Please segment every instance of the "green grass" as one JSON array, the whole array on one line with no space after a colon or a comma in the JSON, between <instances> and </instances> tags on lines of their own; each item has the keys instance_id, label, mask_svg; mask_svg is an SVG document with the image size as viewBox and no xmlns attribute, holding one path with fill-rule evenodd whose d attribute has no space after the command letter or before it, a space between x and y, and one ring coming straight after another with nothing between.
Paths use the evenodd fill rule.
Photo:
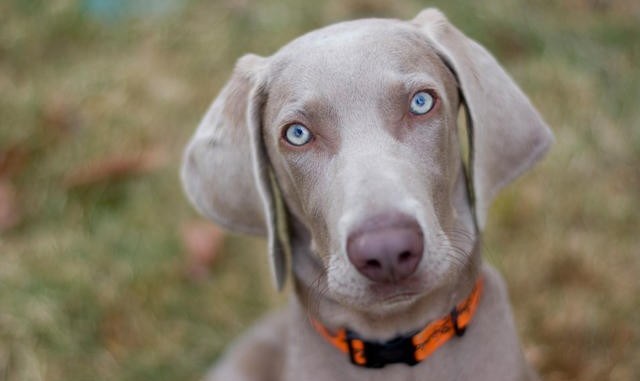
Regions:
<instances>
[{"instance_id":1,"label":"green grass","mask_svg":"<svg viewBox=\"0 0 640 381\"><path fill-rule=\"evenodd\" d=\"M230 237L209 278L195 283L185 275L186 262L180 239L181 225L197 216L184 199L177 175L181 149L210 102L229 75L235 60L246 51L267 55L297 35L332 22L371 15L410 18L427 5L418 1L359 0L318 2L286 1L188 1L170 13L109 20L90 18L76 0L6 0L0 3L0 153L16 146L25 152L23 165L11 176L24 217L17 227L0 233L0 381L161 380L197 380L229 341L268 308L284 300L272 290L263 241ZM635 1L443 1L434 1L460 29L490 48L522 86L556 132L557 143L542 165L506 191L493 208L487 232L484 255L506 275L526 354L548 380L640 380L640 143L640 8ZM69 171L92 159L160 147L168 156L167 164L150 174L78 189L66 189L63 180Z\"/></svg>"}]
</instances>

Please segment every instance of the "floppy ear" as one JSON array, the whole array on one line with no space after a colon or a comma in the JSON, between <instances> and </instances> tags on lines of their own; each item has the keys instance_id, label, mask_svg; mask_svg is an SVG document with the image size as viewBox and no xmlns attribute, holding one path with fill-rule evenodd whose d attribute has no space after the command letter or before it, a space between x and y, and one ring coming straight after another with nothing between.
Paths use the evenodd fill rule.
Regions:
<instances>
[{"instance_id":1,"label":"floppy ear","mask_svg":"<svg viewBox=\"0 0 640 381\"><path fill-rule=\"evenodd\" d=\"M272 260L272 267L278 289L282 289L286 276L286 252L289 248L287 237L283 234L286 214L278 200L279 192L265 153L261 130L262 107L266 97L263 79L267 59L253 55L246 55L239 60L231 78L210 107L187 146L184 154L181 172L182 183L189 199L200 213L232 231L267 236Z\"/></svg>"},{"instance_id":2,"label":"floppy ear","mask_svg":"<svg viewBox=\"0 0 640 381\"><path fill-rule=\"evenodd\" d=\"M502 188L536 163L544 154L553 141L553 134L526 96L487 50L474 41L468 38L451 24L438 9L425 9L413 21L426 35L445 63L455 73L470 119L471 125L470 166L475 194L476 217L480 228L484 227L488 210L493 199Z\"/></svg>"}]
</instances>

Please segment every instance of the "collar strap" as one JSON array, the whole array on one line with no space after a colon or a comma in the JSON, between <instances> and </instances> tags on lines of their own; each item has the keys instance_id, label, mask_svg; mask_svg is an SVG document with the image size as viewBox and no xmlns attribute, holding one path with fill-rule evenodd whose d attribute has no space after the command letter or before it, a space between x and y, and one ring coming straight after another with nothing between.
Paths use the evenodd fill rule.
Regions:
<instances>
[{"instance_id":1,"label":"collar strap","mask_svg":"<svg viewBox=\"0 0 640 381\"><path fill-rule=\"evenodd\" d=\"M397 363L404 363L410 365L414 365L422 361L450 339L455 336L460 337L464 335L465 331L476 311L483 286L483 280L479 279L469 297L454 308L449 315L430 323L419 332L397 337L385 342L366 341L350 330L342 328L333 335L328 329L315 319L311 318L312 325L323 338L342 352L349 355L351 362L356 365L369 368L381 368L388 364Z\"/></svg>"}]
</instances>

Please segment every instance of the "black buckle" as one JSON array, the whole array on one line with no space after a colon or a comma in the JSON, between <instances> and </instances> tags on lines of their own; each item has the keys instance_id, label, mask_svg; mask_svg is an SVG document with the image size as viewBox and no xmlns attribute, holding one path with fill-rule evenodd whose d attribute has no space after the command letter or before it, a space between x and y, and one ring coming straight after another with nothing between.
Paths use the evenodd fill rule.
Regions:
<instances>
[{"instance_id":1,"label":"black buckle","mask_svg":"<svg viewBox=\"0 0 640 381\"><path fill-rule=\"evenodd\" d=\"M450 315L456 336L460 337L463 336L466 330L466 327L460 327L458 322L458 318L459 312L456 307L451 311Z\"/></svg>"},{"instance_id":2,"label":"black buckle","mask_svg":"<svg viewBox=\"0 0 640 381\"><path fill-rule=\"evenodd\" d=\"M347 340L351 362L356 365L371 368L381 368L388 364L399 363L403 363L411 366L418 363L415 357L416 348L412 340L412 335L400 337L394 339L383 343L366 341L359 338L351 331L347 331ZM358 361L356 361L364 356L365 364Z\"/></svg>"}]
</instances>

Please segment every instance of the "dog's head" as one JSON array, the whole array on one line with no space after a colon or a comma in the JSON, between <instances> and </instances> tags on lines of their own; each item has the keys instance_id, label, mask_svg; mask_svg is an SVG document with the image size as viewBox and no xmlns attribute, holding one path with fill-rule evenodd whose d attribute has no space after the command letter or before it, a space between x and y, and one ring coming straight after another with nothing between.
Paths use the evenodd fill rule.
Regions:
<instances>
[{"instance_id":1,"label":"dog's head","mask_svg":"<svg viewBox=\"0 0 640 381\"><path fill-rule=\"evenodd\" d=\"M287 253L292 244L306 244L325 271L326 295L344 304L363 309L407 303L466 274L475 261L472 254L477 232L484 224L488 208L497 191L539 160L552 141L552 134L530 102L490 54L451 25L439 11L431 9L423 11L411 22L369 19L337 24L301 36L267 59L250 54L240 59L231 79L214 102L186 150L182 175L188 196L202 213L232 230L268 235L277 285L281 287L285 278ZM458 136L457 122L460 105L466 107L472 136L469 163L470 181L467 185L460 145L465 136Z\"/></svg>"}]
</instances>

